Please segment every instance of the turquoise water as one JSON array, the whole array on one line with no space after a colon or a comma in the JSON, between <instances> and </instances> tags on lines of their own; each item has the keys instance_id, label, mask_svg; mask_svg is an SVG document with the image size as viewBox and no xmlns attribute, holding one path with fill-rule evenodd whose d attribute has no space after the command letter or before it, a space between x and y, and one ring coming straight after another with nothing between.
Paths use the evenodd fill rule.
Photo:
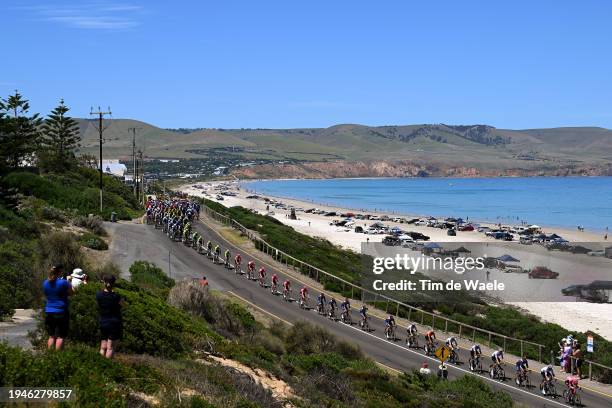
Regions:
<instances>
[{"instance_id":1,"label":"turquoise water","mask_svg":"<svg viewBox=\"0 0 612 408\"><path fill-rule=\"evenodd\" d=\"M243 187L264 194L297 199L361 210L378 210L392 214L467 217L471 220L516 223L523 221L534 224L575 228L578 224L588 229L603 231L608 226L612 227L612 177L539 177L535 178L479 178L475 179L433 178L340 179L322 180L281 180L248 182Z\"/></svg>"}]
</instances>

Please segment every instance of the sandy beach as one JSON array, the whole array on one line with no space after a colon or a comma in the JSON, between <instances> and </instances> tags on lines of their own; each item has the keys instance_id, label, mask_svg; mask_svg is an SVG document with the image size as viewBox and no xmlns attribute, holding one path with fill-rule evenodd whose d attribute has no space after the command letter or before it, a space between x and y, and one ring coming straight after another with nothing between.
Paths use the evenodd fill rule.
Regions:
<instances>
[{"instance_id":1,"label":"sandy beach","mask_svg":"<svg viewBox=\"0 0 612 408\"><path fill-rule=\"evenodd\" d=\"M561 299L560 289L576 283L588 283L595 279L608 280L612 279L612 272L607 263L607 259L583 256L578 262L585 262L593 265L591 274L562 273L559 279L551 280L529 280L532 287L555 296L542 302L520 301L516 299L507 299L506 303L512 304L549 322L557 323L569 329L581 331L592 330L612 341L612 304L598 304L586 302L577 302L570 298L565 301L551 301ZM229 188L237 196L223 196L222 202L216 198L218 191L214 188L223 182L199 183L198 188L191 184L182 186L180 190L190 195L205 197L229 207L241 206L263 214L268 214L305 235L326 239L335 244L360 253L363 242L381 242L386 235L356 233L353 228L360 226L365 228L375 222L371 220L355 220L356 224L349 228L337 227L329 224L334 220L342 217L331 217L299 211L295 220L289 218L289 210L275 208L271 206L267 209L267 203L261 199L246 199L252 193L240 188L237 182L224 182L224 186ZM463 243L490 242L492 246L501 242L476 231L457 231L457 236L449 236L444 229L388 221L384 221L385 225L421 233L429 236L431 242L452 242ZM543 227L545 233L556 233L571 242L602 242L602 235L595 232ZM266 197L296 208L306 209L313 208L340 213L353 212L357 211L326 205L321 205L293 199L266 195ZM516 286L526 285L528 277L515 274L501 274ZM522 246L521 250L534 255L543 248L539 245ZM379 213L371 211L359 211L360 213L395 216L388 213ZM563 258L572 254L561 254ZM409 219L411 215L401 215Z\"/></svg>"}]
</instances>

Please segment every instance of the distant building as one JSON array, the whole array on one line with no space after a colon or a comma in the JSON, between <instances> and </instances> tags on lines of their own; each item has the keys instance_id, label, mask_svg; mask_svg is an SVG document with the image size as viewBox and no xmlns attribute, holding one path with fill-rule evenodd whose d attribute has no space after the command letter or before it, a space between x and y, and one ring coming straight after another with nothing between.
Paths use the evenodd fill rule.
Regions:
<instances>
[{"instance_id":1,"label":"distant building","mask_svg":"<svg viewBox=\"0 0 612 408\"><path fill-rule=\"evenodd\" d=\"M123 177L127 171L127 167L116 159L112 160L102 160L102 166L104 173L111 174L117 177Z\"/></svg>"},{"instance_id":2,"label":"distant building","mask_svg":"<svg viewBox=\"0 0 612 408\"><path fill-rule=\"evenodd\" d=\"M160 162L165 163L177 163L181 161L178 159L159 159Z\"/></svg>"},{"instance_id":3,"label":"distant building","mask_svg":"<svg viewBox=\"0 0 612 408\"><path fill-rule=\"evenodd\" d=\"M214 170L213 175L221 175L226 174L228 168L225 166L219 166Z\"/></svg>"}]
</instances>

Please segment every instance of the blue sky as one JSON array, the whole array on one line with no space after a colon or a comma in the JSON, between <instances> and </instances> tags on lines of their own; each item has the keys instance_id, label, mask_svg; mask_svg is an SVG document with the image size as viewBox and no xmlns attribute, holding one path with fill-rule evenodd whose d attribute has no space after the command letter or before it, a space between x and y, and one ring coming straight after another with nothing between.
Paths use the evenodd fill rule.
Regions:
<instances>
[{"instance_id":1,"label":"blue sky","mask_svg":"<svg viewBox=\"0 0 612 408\"><path fill-rule=\"evenodd\" d=\"M63 96L75 116L87 116L90 106L111 106L114 118L135 118L163 127L324 127L339 123L388 124L437 123L464 124L484 123L503 128L521 128L592 125L612 128L612 2L608 1L373 1L318 0L128 1L6 0L0 7L0 26L4 37L0 67L0 94L4 97L17 88L28 97L34 110L46 114Z\"/></svg>"}]
</instances>

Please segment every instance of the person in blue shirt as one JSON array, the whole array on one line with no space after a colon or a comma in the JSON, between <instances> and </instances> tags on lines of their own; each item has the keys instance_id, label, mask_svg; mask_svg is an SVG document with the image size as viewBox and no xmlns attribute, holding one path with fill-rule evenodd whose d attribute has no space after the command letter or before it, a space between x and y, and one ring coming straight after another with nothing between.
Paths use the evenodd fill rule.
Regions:
<instances>
[{"instance_id":1,"label":"person in blue shirt","mask_svg":"<svg viewBox=\"0 0 612 408\"><path fill-rule=\"evenodd\" d=\"M52 349L61 350L63 346L64 341L68 334L69 326L69 301L68 297L74 293L70 282L62 278L63 274L63 267L60 263L51 268L48 277L43 284L43 290L46 300L44 312L45 312L45 325L48 335L47 349Z\"/></svg>"}]
</instances>

